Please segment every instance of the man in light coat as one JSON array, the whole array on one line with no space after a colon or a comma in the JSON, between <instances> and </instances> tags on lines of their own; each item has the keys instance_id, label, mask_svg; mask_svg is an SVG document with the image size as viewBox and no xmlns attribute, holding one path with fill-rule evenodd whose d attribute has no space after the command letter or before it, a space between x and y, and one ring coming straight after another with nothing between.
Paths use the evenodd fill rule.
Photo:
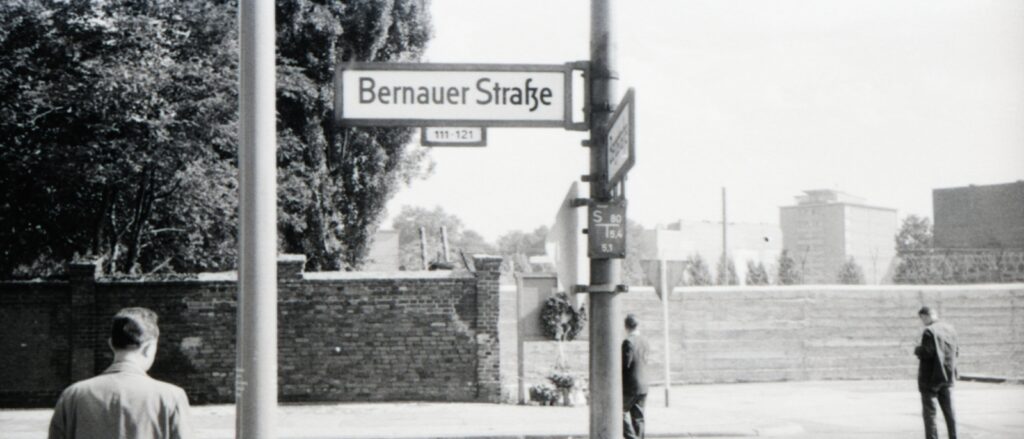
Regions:
<instances>
[{"instance_id":1,"label":"man in light coat","mask_svg":"<svg viewBox=\"0 0 1024 439\"><path fill-rule=\"evenodd\" d=\"M146 375L156 356L159 333L156 313L146 308L124 308L113 317L109 344L114 353L114 361L101 375L75 383L64 390L57 403L49 428L49 439L117 439L154 438L183 439L192 437L188 399L183 389L171 384L156 380Z\"/></svg>"}]
</instances>

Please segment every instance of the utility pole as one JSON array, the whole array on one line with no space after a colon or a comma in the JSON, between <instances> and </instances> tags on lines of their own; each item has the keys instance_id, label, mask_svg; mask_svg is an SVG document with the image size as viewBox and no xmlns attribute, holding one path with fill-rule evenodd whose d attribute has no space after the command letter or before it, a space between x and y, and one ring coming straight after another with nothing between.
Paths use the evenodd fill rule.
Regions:
<instances>
[{"instance_id":1,"label":"utility pole","mask_svg":"<svg viewBox=\"0 0 1024 439\"><path fill-rule=\"evenodd\" d=\"M275 13L274 1L243 0L239 2L240 82L240 124L239 135L240 213L238 319L238 341L236 371L236 438L256 439L276 437L277 381L277 246L276 143Z\"/></svg>"},{"instance_id":2,"label":"utility pole","mask_svg":"<svg viewBox=\"0 0 1024 439\"><path fill-rule=\"evenodd\" d=\"M622 322L620 322L616 287L620 284L621 263L618 259L604 258L598 259L590 258L590 282L589 286L591 323L589 328L590 342L590 365L589 372L591 391L590 420L590 439L618 439L622 437L622 428L621 333ZM591 96L590 121L590 197L593 202L606 202L612 199L611 189L608 184L606 126L615 107L617 74L615 70L616 58L611 9L611 0L591 0L590 39L591 63L590 80ZM592 206L588 211L588 215L592 215Z\"/></svg>"},{"instance_id":3,"label":"utility pole","mask_svg":"<svg viewBox=\"0 0 1024 439\"><path fill-rule=\"evenodd\" d=\"M420 242L421 252L421 270L427 270L428 268L427 244L426 237L426 228L421 226L419 229Z\"/></svg>"},{"instance_id":4,"label":"utility pole","mask_svg":"<svg viewBox=\"0 0 1024 439\"><path fill-rule=\"evenodd\" d=\"M446 226L441 226L440 229L442 240L442 259L441 257L442 262L447 263L449 262L449 246L447 230Z\"/></svg>"},{"instance_id":5,"label":"utility pole","mask_svg":"<svg viewBox=\"0 0 1024 439\"><path fill-rule=\"evenodd\" d=\"M726 187L721 187L722 209L722 253L721 260L723 273L719 273L719 278L722 279L725 285L729 285L728 268L728 255L727 232L727 222L726 199Z\"/></svg>"},{"instance_id":6,"label":"utility pole","mask_svg":"<svg viewBox=\"0 0 1024 439\"><path fill-rule=\"evenodd\" d=\"M658 263L658 284L660 291L662 309L663 327L663 342L664 362L663 367L665 387L664 391L665 403L665 408L670 406L671 381L670 368L670 344L669 337L670 333L669 316L669 303L671 296L673 286L669 284L668 275L669 266L667 260L663 258L659 258Z\"/></svg>"}]
</instances>

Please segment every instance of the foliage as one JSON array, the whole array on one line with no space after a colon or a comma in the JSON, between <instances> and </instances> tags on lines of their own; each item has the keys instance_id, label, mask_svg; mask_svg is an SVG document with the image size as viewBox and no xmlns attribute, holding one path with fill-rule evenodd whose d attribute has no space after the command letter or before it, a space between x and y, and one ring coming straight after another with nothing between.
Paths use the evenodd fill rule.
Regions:
<instances>
[{"instance_id":1,"label":"foliage","mask_svg":"<svg viewBox=\"0 0 1024 439\"><path fill-rule=\"evenodd\" d=\"M176 3L18 1L0 6L0 130L0 276L16 271L28 276L47 274L48 270L32 271L43 261L66 261L76 254L101 259L103 272L220 269L233 264L236 232L233 159L236 116L237 60L233 30L234 14L227 4L184 0Z\"/></svg>"},{"instance_id":2,"label":"foliage","mask_svg":"<svg viewBox=\"0 0 1024 439\"><path fill-rule=\"evenodd\" d=\"M515 231L508 232L500 236L497 241L497 251L503 258L502 271L507 273L516 272L532 272L528 257L546 254L545 243L548 232L547 226L539 226L531 232Z\"/></svg>"},{"instance_id":3,"label":"foliage","mask_svg":"<svg viewBox=\"0 0 1024 439\"><path fill-rule=\"evenodd\" d=\"M572 390L576 385L576 379L573 375L554 372L546 378L554 385L556 389L563 390Z\"/></svg>"},{"instance_id":4,"label":"foliage","mask_svg":"<svg viewBox=\"0 0 1024 439\"><path fill-rule=\"evenodd\" d=\"M544 406L553 406L558 402L560 395L558 391L546 385L534 385L529 390L529 394L530 400Z\"/></svg>"},{"instance_id":5,"label":"foliage","mask_svg":"<svg viewBox=\"0 0 1024 439\"><path fill-rule=\"evenodd\" d=\"M237 6L226 0L67 2L28 0L0 4L0 153L0 277L16 271L28 277L46 273L75 254L101 260L104 273L218 270L234 267L237 230L236 132L238 105ZM419 59L430 33L427 5L419 0L324 2L305 0L277 1L279 220L281 251L307 254L307 269L354 267L361 262L378 217L398 183L422 174L423 150L410 151L404 146L412 135L409 129L349 129L331 136L332 84L334 60L382 61Z\"/></svg>"},{"instance_id":6,"label":"foliage","mask_svg":"<svg viewBox=\"0 0 1024 439\"><path fill-rule=\"evenodd\" d=\"M541 312L541 322L545 335L556 341L573 341L583 329L587 319L585 307L574 308L568 297L565 293L557 293L546 300Z\"/></svg>"},{"instance_id":7,"label":"foliage","mask_svg":"<svg viewBox=\"0 0 1024 439\"><path fill-rule=\"evenodd\" d=\"M934 263L933 259L926 256L933 252L932 235L932 227L928 218L910 215L903 220L895 239L897 254L897 263L893 277L894 283L914 283L918 284L937 283L944 283L943 278L951 276L951 274L943 275L944 268Z\"/></svg>"},{"instance_id":8,"label":"foliage","mask_svg":"<svg viewBox=\"0 0 1024 439\"><path fill-rule=\"evenodd\" d=\"M851 256L840 268L836 278L840 284L865 284L865 278L863 270Z\"/></svg>"},{"instance_id":9,"label":"foliage","mask_svg":"<svg viewBox=\"0 0 1024 439\"><path fill-rule=\"evenodd\" d=\"M915 215L909 215L904 219L896 236L895 240L897 255L901 256L909 253L925 251L932 249L933 232L930 220L926 217L919 217Z\"/></svg>"},{"instance_id":10,"label":"foliage","mask_svg":"<svg viewBox=\"0 0 1024 439\"><path fill-rule=\"evenodd\" d=\"M1022 270L1018 264L1013 262L1014 254L1020 260L1019 252L996 249L991 250L978 250L966 252L940 252L934 251L909 253L901 257L893 281L902 284L957 284L1011 282L1019 280Z\"/></svg>"},{"instance_id":11,"label":"foliage","mask_svg":"<svg viewBox=\"0 0 1024 439\"><path fill-rule=\"evenodd\" d=\"M716 277L716 284L721 285L738 285L739 283L734 262L731 258L725 257L719 259L716 269L717 276Z\"/></svg>"},{"instance_id":12,"label":"foliage","mask_svg":"<svg viewBox=\"0 0 1024 439\"><path fill-rule=\"evenodd\" d=\"M643 257L653 253L652 249L647 249L649 243L641 239L644 229L640 223L627 219L626 257L622 262L622 270L621 274L623 282L629 285L649 285L642 262Z\"/></svg>"},{"instance_id":13,"label":"foliage","mask_svg":"<svg viewBox=\"0 0 1024 439\"><path fill-rule=\"evenodd\" d=\"M747 262L746 285L766 285L770 284L768 273L763 263L759 261L755 264L752 260L748 260Z\"/></svg>"},{"instance_id":14,"label":"foliage","mask_svg":"<svg viewBox=\"0 0 1024 439\"><path fill-rule=\"evenodd\" d=\"M796 261L789 255L788 250L784 249L779 256L777 266L778 266L776 279L779 285L791 285L803 283L803 278L802 274L797 266Z\"/></svg>"},{"instance_id":15,"label":"foliage","mask_svg":"<svg viewBox=\"0 0 1024 439\"><path fill-rule=\"evenodd\" d=\"M364 262L369 243L388 199L393 195L401 181L407 182L425 172L420 165L425 150L406 148L413 130L382 128L346 128L332 135L333 85L335 61L415 61L422 55L431 33L427 3L419 0L325 2L313 0L277 1L278 61L278 160L282 175L279 182L281 247L283 252L307 254L307 269L313 270L357 267Z\"/></svg>"},{"instance_id":16,"label":"foliage","mask_svg":"<svg viewBox=\"0 0 1024 439\"><path fill-rule=\"evenodd\" d=\"M694 286L703 286L712 285L712 279L710 271L702 256L698 254L692 254L687 260L687 270L688 284Z\"/></svg>"},{"instance_id":17,"label":"foliage","mask_svg":"<svg viewBox=\"0 0 1024 439\"><path fill-rule=\"evenodd\" d=\"M444 211L441 207L429 208L403 206L401 212L393 219L392 226L399 234L400 262L405 268L411 270L421 269L423 264L421 255L420 236L420 227L426 230L428 263L438 260L442 247L441 227L445 227L449 242L451 257L457 267L462 266L458 261L459 253L472 254L493 253L494 249L476 232L465 227L461 219Z\"/></svg>"}]
</instances>

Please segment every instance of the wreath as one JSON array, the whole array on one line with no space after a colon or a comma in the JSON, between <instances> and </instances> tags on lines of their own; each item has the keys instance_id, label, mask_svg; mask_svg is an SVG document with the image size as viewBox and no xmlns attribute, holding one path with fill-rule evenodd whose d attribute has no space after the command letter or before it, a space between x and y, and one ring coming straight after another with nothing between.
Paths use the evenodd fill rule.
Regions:
<instances>
[{"instance_id":1,"label":"wreath","mask_svg":"<svg viewBox=\"0 0 1024 439\"><path fill-rule=\"evenodd\" d=\"M572 306L568 296L564 293L558 293L546 300L541 313L541 321L545 335L557 341L570 341L576 338L583 329L587 319L585 309L582 305L578 310Z\"/></svg>"}]
</instances>

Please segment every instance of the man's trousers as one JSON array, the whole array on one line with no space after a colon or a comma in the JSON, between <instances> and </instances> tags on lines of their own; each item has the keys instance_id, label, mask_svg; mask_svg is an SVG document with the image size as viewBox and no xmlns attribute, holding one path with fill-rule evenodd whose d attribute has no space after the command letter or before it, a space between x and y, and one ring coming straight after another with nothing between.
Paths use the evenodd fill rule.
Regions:
<instances>
[{"instance_id":1,"label":"man's trousers","mask_svg":"<svg viewBox=\"0 0 1024 439\"><path fill-rule=\"evenodd\" d=\"M948 433L948 438L953 439L957 438L955 417L951 392L951 388L947 385L942 385L935 389L930 389L921 391L921 396L923 411L923 417L926 439L938 439L938 433L935 420L936 416L936 399L942 411L945 419Z\"/></svg>"},{"instance_id":2,"label":"man's trousers","mask_svg":"<svg viewBox=\"0 0 1024 439\"><path fill-rule=\"evenodd\" d=\"M625 439L643 439L645 433L644 406L647 394L628 396L624 397L623 431Z\"/></svg>"}]
</instances>

